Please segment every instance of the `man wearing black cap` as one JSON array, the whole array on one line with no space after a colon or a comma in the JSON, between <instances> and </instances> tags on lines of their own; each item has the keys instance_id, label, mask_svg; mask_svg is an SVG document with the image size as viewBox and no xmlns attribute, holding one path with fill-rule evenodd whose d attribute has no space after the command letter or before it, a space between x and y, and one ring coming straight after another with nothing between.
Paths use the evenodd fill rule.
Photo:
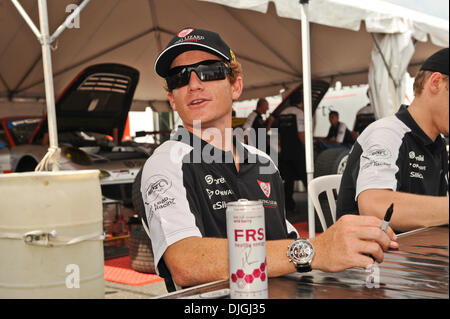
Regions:
<instances>
[{"instance_id":1,"label":"man wearing black cap","mask_svg":"<svg viewBox=\"0 0 450 319\"><path fill-rule=\"evenodd\" d=\"M382 217L388 207L394 202L394 213L390 224L395 231L406 231L418 228L449 223L448 186L448 157L445 142L441 135L449 136L449 49L445 48L435 53L425 61L415 78L414 87L415 97L410 106L402 105L395 115L381 119L369 125L359 137L352 150L342 179L337 206L337 217L350 213Z\"/></svg>"},{"instance_id":2,"label":"man wearing black cap","mask_svg":"<svg viewBox=\"0 0 450 319\"><path fill-rule=\"evenodd\" d=\"M282 182L277 169L267 154L232 138L231 122L232 102L240 97L243 85L240 66L228 45L214 32L187 27L178 33L155 61L155 71L166 80L168 98L173 109L179 113L183 123L172 135L172 139L159 146L146 162L142 175L141 188L157 271L165 279L168 290L172 291L176 286L188 286L228 278L228 250L225 215L226 203L240 199L259 200L263 203L265 212L266 251L268 276L277 276L296 271L308 271L314 268L330 271L338 271L352 267L366 267L374 262L368 253L381 263L385 249L398 247L392 229L386 234L380 230L381 220L373 217L350 216L335 224L319 237L310 240L311 249L301 263L294 263L287 253L287 247L308 241L300 239L294 240L298 235L293 227L285 218ZM348 232L349 227L357 228L359 232ZM335 240L343 237L348 240Z\"/></svg>"}]
</instances>

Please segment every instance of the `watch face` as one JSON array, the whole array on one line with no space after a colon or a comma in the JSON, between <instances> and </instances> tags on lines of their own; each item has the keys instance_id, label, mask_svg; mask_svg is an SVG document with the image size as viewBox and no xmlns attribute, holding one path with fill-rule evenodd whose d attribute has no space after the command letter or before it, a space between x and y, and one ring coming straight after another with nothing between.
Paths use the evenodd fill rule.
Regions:
<instances>
[{"instance_id":1,"label":"watch face","mask_svg":"<svg viewBox=\"0 0 450 319\"><path fill-rule=\"evenodd\" d=\"M295 263L300 264L305 264L310 263L312 259L314 254L314 250L312 245L309 241L305 240L300 240L296 241L290 246L289 251L289 255L290 257Z\"/></svg>"}]
</instances>

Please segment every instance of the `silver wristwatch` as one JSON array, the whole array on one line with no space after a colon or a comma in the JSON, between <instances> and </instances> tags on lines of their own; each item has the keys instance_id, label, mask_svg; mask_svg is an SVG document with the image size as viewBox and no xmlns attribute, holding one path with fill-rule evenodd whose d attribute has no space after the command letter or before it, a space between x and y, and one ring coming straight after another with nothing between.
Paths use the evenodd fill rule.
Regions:
<instances>
[{"instance_id":1,"label":"silver wristwatch","mask_svg":"<svg viewBox=\"0 0 450 319\"><path fill-rule=\"evenodd\" d=\"M311 265L312 260L314 256L314 247L308 239L300 238L296 240L289 246L288 245L287 256L290 262L293 262L298 272L308 272L312 270Z\"/></svg>"}]
</instances>

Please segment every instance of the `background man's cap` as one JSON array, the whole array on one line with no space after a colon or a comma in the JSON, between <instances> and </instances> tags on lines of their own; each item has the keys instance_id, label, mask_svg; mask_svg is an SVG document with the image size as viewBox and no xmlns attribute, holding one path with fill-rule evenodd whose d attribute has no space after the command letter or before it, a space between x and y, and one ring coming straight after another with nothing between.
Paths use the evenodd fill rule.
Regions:
<instances>
[{"instance_id":1,"label":"background man's cap","mask_svg":"<svg viewBox=\"0 0 450 319\"><path fill-rule=\"evenodd\" d=\"M160 54L156 60L154 67L157 74L164 78L167 77L172 61L179 55L184 52L192 50L202 50L213 54L229 62L236 60L234 54L226 43L221 38L217 33L211 31L192 28L185 28L179 32L168 44L166 48Z\"/></svg>"},{"instance_id":2,"label":"background man's cap","mask_svg":"<svg viewBox=\"0 0 450 319\"><path fill-rule=\"evenodd\" d=\"M448 76L449 74L449 48L445 48L438 51L429 57L423 64L420 69L420 70L424 70L428 71L437 72L444 74Z\"/></svg>"}]
</instances>

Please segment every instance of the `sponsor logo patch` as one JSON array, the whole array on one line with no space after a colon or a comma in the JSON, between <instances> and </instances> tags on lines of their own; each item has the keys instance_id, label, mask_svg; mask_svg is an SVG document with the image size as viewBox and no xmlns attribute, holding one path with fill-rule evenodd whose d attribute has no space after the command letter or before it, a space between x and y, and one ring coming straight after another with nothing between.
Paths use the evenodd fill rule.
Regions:
<instances>
[{"instance_id":1,"label":"sponsor logo patch","mask_svg":"<svg viewBox=\"0 0 450 319\"><path fill-rule=\"evenodd\" d=\"M186 28L188 29L185 29L179 32L177 35L179 38L183 38L190 34L190 33L194 31L194 29L190 28Z\"/></svg>"},{"instance_id":2,"label":"sponsor logo patch","mask_svg":"<svg viewBox=\"0 0 450 319\"><path fill-rule=\"evenodd\" d=\"M162 196L172 185L172 182L166 176L162 175L154 175L148 179L147 184L148 185L146 189L147 201L151 202Z\"/></svg>"},{"instance_id":3,"label":"sponsor logo patch","mask_svg":"<svg viewBox=\"0 0 450 319\"><path fill-rule=\"evenodd\" d=\"M211 199L213 195L224 197L222 196L229 196L233 194L233 191L229 189L225 190L215 189L217 190L211 190L207 188L206 189L207 194L209 198L210 199Z\"/></svg>"},{"instance_id":4,"label":"sponsor logo patch","mask_svg":"<svg viewBox=\"0 0 450 319\"><path fill-rule=\"evenodd\" d=\"M278 206L277 201L267 199L263 199L262 202L263 202L263 206L266 208L277 208Z\"/></svg>"},{"instance_id":5,"label":"sponsor logo patch","mask_svg":"<svg viewBox=\"0 0 450 319\"><path fill-rule=\"evenodd\" d=\"M209 199L211 199L214 194L214 191L207 189L206 189Z\"/></svg>"},{"instance_id":6,"label":"sponsor logo patch","mask_svg":"<svg viewBox=\"0 0 450 319\"><path fill-rule=\"evenodd\" d=\"M391 167L391 163L387 162L380 161L375 160L371 160L367 158L365 158L367 162L366 161L364 165L362 165L360 170L362 171L366 169L370 168ZM362 161L361 164L363 163Z\"/></svg>"},{"instance_id":7,"label":"sponsor logo patch","mask_svg":"<svg viewBox=\"0 0 450 319\"><path fill-rule=\"evenodd\" d=\"M214 182L214 178L210 175L206 175L205 178L206 183L209 185L210 185Z\"/></svg>"},{"instance_id":8,"label":"sponsor logo patch","mask_svg":"<svg viewBox=\"0 0 450 319\"><path fill-rule=\"evenodd\" d=\"M174 43L175 44L177 44L187 42L197 42L201 41L205 39L206 38L202 36L190 35L188 36L184 36L186 37L181 38Z\"/></svg>"},{"instance_id":9,"label":"sponsor logo patch","mask_svg":"<svg viewBox=\"0 0 450 319\"><path fill-rule=\"evenodd\" d=\"M175 199L164 195L171 187L172 183L170 179L163 175L157 174L149 178L146 182L145 200L144 203L148 208L149 218L149 223L155 212L156 213L159 210L175 205Z\"/></svg>"},{"instance_id":10,"label":"sponsor logo patch","mask_svg":"<svg viewBox=\"0 0 450 319\"><path fill-rule=\"evenodd\" d=\"M261 189L267 198L271 197L270 196L271 190L271 183L269 182L265 182L258 180L257 181Z\"/></svg>"},{"instance_id":11,"label":"sponsor logo patch","mask_svg":"<svg viewBox=\"0 0 450 319\"><path fill-rule=\"evenodd\" d=\"M227 205L225 201L219 201L213 204L213 210L219 210L224 209L228 206Z\"/></svg>"},{"instance_id":12,"label":"sponsor logo patch","mask_svg":"<svg viewBox=\"0 0 450 319\"><path fill-rule=\"evenodd\" d=\"M392 156L391 152L387 149L380 146L375 145L366 151L365 153L369 158L378 159L384 159L391 158Z\"/></svg>"},{"instance_id":13,"label":"sponsor logo patch","mask_svg":"<svg viewBox=\"0 0 450 319\"><path fill-rule=\"evenodd\" d=\"M422 173L416 172L410 172L410 177L413 178L422 179L424 178Z\"/></svg>"},{"instance_id":14,"label":"sponsor logo patch","mask_svg":"<svg viewBox=\"0 0 450 319\"><path fill-rule=\"evenodd\" d=\"M224 177L215 178L211 175L209 174L204 177L207 184L210 185L214 184L217 185L226 183L226 181Z\"/></svg>"},{"instance_id":15,"label":"sponsor logo patch","mask_svg":"<svg viewBox=\"0 0 450 319\"><path fill-rule=\"evenodd\" d=\"M420 162L424 162L425 158L424 160L424 155L416 155L414 151L410 151L409 154L409 158L412 159L413 159Z\"/></svg>"},{"instance_id":16,"label":"sponsor logo patch","mask_svg":"<svg viewBox=\"0 0 450 319\"><path fill-rule=\"evenodd\" d=\"M232 61L236 61L236 58L234 53L230 48L230 54L232 58Z\"/></svg>"}]
</instances>

